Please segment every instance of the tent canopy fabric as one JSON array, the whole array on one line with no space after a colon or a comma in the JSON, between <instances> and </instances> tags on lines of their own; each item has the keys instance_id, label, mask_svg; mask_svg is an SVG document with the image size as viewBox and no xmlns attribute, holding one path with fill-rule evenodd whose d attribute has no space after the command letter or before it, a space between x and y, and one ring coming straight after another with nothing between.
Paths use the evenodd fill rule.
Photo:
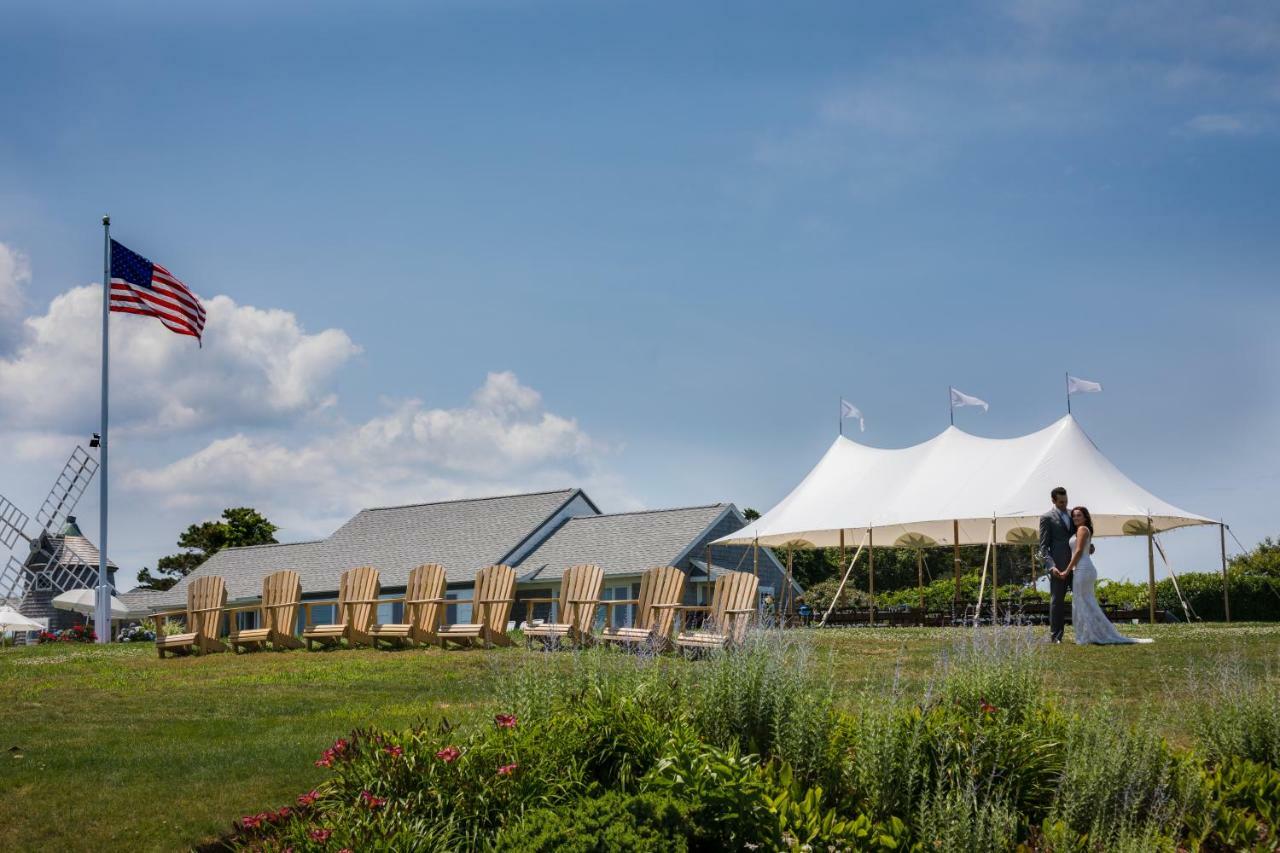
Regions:
<instances>
[{"instance_id":1,"label":"tent canopy fabric","mask_svg":"<svg viewBox=\"0 0 1280 853\"><path fill-rule=\"evenodd\" d=\"M1039 516L1050 507L1049 491L1058 484L1067 488L1072 506L1083 504L1090 508L1097 536L1146 535L1149 516L1153 532L1217 521L1184 511L1146 491L1123 474L1100 451L1070 414L1042 430L1013 439L992 439L972 435L952 426L931 440L903 449L873 448L840 436L792 493L756 521L716 542L738 544L756 541L771 547L800 541L815 547L838 546L841 530L851 531L846 543L855 548L870 528L874 545L920 547L920 543L955 545L954 522L959 522L959 544L986 544L995 517L997 544L1035 544Z\"/></svg>"}]
</instances>

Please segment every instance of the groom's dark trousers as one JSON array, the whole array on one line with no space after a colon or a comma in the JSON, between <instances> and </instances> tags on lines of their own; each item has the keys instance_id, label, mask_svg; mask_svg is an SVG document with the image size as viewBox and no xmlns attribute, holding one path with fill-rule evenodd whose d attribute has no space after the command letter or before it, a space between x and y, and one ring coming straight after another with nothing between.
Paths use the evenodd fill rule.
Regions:
<instances>
[{"instance_id":1,"label":"groom's dark trousers","mask_svg":"<svg viewBox=\"0 0 1280 853\"><path fill-rule=\"evenodd\" d=\"M1066 568L1071 558L1070 538L1073 533L1056 508L1041 516L1039 522L1039 549L1047 570L1054 568L1061 570ZM1065 597L1071 585L1070 578L1057 578L1049 571L1049 577L1051 597L1050 608L1050 638L1059 642L1064 634L1066 609Z\"/></svg>"}]
</instances>

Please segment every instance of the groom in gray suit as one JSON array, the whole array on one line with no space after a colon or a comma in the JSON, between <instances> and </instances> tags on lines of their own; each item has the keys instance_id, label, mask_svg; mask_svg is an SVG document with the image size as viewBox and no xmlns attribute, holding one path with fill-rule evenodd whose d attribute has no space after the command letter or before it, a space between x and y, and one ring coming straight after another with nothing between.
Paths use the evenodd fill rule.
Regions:
<instances>
[{"instance_id":1,"label":"groom in gray suit","mask_svg":"<svg viewBox=\"0 0 1280 853\"><path fill-rule=\"evenodd\" d=\"M1066 488L1058 486L1051 491L1052 508L1039 518L1039 548L1049 579L1051 595L1050 612L1050 641L1056 643L1061 643L1065 626L1065 596L1071 585L1071 576L1062 575L1071 560L1071 549L1069 541L1074 532L1067 508L1068 498Z\"/></svg>"}]
</instances>

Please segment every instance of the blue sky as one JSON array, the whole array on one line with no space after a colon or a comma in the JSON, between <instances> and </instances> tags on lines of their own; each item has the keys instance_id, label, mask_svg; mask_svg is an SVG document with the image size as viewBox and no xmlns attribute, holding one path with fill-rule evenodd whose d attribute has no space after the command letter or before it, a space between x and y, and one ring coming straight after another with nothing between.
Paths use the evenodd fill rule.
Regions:
<instances>
[{"instance_id":1,"label":"blue sky","mask_svg":"<svg viewBox=\"0 0 1280 853\"><path fill-rule=\"evenodd\" d=\"M1106 393L1078 400L1077 416L1105 452L1138 482L1185 509L1227 518L1245 543L1280 532L1272 506L1280 478L1277 315L1280 207L1280 10L1270 3L1040 1L966 4L574 3L242 4L182 10L158 3L102 3L86 10L6 3L0 47L0 367L0 493L36 505L73 439L94 429L97 404L93 283L101 279L100 214L110 211L117 239L166 265L211 303L219 296L203 351L136 318L114 318L120 430L113 445L113 553L130 572L170 550L178 529L231 503L253 503L284 524L283 538L323 535L360 505L582 484L609 510L727 500L766 509L792 487L831 441L841 394L867 413L866 442L889 447L918 442L946 427L949 383L990 401L990 414L960 412L958 425L986 436L1020 435L1063 414L1062 371L1104 381ZM1193 530L1168 536L1174 563L1200 569L1216 562L1216 536ZM1145 574L1145 550L1123 542L1101 566L1104 576ZM80 507L92 532L96 499Z\"/></svg>"}]
</instances>

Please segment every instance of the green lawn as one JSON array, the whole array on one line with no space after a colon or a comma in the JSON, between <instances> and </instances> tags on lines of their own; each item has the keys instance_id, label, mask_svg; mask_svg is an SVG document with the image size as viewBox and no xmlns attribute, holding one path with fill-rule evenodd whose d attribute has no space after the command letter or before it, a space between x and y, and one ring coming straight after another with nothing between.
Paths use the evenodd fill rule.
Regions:
<instances>
[{"instance_id":1,"label":"green lawn","mask_svg":"<svg viewBox=\"0 0 1280 853\"><path fill-rule=\"evenodd\" d=\"M0 846L13 849L184 849L219 834L237 816L288 803L325 777L312 762L333 739L358 726L405 727L424 719L457 718L500 694L504 682L532 653L522 650L443 652L438 650L299 652L159 660L150 646L53 646L0 650L0 728L5 766L0 773ZM1043 646L1049 686L1071 702L1089 704L1108 697L1132 719L1145 715L1177 742L1190 739L1181 708L1220 667L1235 664L1256 678L1280 679L1280 625L1136 626L1128 631L1157 638L1156 645L1131 647ZM851 703L892 690L922 691L942 656L973 632L950 629L796 631L790 635L811 649L819 666L830 666L839 695Z\"/></svg>"}]
</instances>

